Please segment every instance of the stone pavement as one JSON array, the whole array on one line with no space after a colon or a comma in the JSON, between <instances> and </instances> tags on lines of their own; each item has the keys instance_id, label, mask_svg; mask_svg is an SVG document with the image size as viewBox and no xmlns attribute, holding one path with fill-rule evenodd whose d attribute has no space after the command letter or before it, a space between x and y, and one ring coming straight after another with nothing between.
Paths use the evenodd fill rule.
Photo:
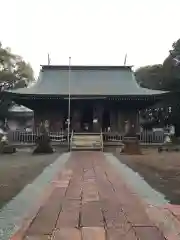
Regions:
<instances>
[{"instance_id":1,"label":"stone pavement","mask_svg":"<svg viewBox=\"0 0 180 240\"><path fill-rule=\"evenodd\" d=\"M160 224L165 216L160 210L154 207L146 205L125 183L116 169L106 161L104 153L99 152L73 152L66 164L64 169L58 173L51 185L43 204L35 214L35 211L29 219L25 219L24 224L11 239L12 240L74 240L151 240L180 239L179 232L174 229L169 227L169 222L165 225ZM180 229L178 224L177 228Z\"/></svg>"}]
</instances>

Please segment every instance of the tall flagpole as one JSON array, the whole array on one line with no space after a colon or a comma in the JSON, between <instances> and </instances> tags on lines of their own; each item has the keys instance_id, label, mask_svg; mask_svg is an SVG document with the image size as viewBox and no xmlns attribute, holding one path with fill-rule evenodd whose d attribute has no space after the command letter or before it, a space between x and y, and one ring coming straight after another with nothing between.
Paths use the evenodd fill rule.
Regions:
<instances>
[{"instance_id":1,"label":"tall flagpole","mask_svg":"<svg viewBox=\"0 0 180 240\"><path fill-rule=\"evenodd\" d=\"M126 66L127 57L127 53L126 52L124 62L124 66Z\"/></svg>"},{"instance_id":2,"label":"tall flagpole","mask_svg":"<svg viewBox=\"0 0 180 240\"><path fill-rule=\"evenodd\" d=\"M71 100L70 102L71 94L71 90L70 85L71 87L70 83L71 77L71 57L69 57L69 65L68 80L68 147L70 151L70 126L71 110Z\"/></svg>"},{"instance_id":3,"label":"tall flagpole","mask_svg":"<svg viewBox=\"0 0 180 240\"><path fill-rule=\"evenodd\" d=\"M50 54L48 52L48 65L50 65L51 59L50 58Z\"/></svg>"}]
</instances>

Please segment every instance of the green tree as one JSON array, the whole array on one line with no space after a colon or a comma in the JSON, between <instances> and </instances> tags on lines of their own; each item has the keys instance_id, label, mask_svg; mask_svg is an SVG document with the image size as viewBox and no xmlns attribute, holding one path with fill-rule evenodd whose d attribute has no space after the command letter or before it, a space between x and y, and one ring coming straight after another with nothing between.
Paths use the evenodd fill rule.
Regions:
<instances>
[{"instance_id":1,"label":"green tree","mask_svg":"<svg viewBox=\"0 0 180 240\"><path fill-rule=\"evenodd\" d=\"M135 71L136 80L140 86L152 89L164 90L173 91L180 91L180 38L179 40L175 42L172 44L172 48L169 52L169 54L162 64L151 65L147 66L141 67Z\"/></svg>"},{"instance_id":2,"label":"green tree","mask_svg":"<svg viewBox=\"0 0 180 240\"><path fill-rule=\"evenodd\" d=\"M136 70L135 74L136 78L137 81L140 86L145 88L154 89L161 89L166 86L165 85L163 81L163 68L162 64L158 64L154 65L151 65L142 67Z\"/></svg>"},{"instance_id":3,"label":"green tree","mask_svg":"<svg viewBox=\"0 0 180 240\"><path fill-rule=\"evenodd\" d=\"M179 95L180 89L180 39L172 44L172 48L169 52L169 54L162 64L147 66L137 69L135 73L136 79L139 85L147 88L161 90L165 90L173 92L169 97L162 102L155 106L149 109L144 110L141 114L142 120L144 126L151 127L155 125L160 125L160 126L168 124L174 124L175 126L177 136L180 136L180 107L178 103L180 102L180 93Z\"/></svg>"},{"instance_id":4,"label":"green tree","mask_svg":"<svg viewBox=\"0 0 180 240\"><path fill-rule=\"evenodd\" d=\"M0 103L0 115L1 117L6 115L9 107L13 104L9 99L5 99L3 94L1 93L5 90L7 90L17 88L27 87L28 84L34 80L34 75L33 70L30 64L25 62L22 57L13 53L12 53L10 48L4 48L0 42L0 92L1 96Z\"/></svg>"},{"instance_id":5,"label":"green tree","mask_svg":"<svg viewBox=\"0 0 180 240\"><path fill-rule=\"evenodd\" d=\"M6 85L12 88L15 87L18 82L20 81L24 81L24 86L28 84L30 82L34 80L34 75L33 70L29 63L26 63L21 56L14 54L13 54L9 48L4 48L3 49L2 44L0 44L0 84L8 84Z\"/></svg>"},{"instance_id":6,"label":"green tree","mask_svg":"<svg viewBox=\"0 0 180 240\"><path fill-rule=\"evenodd\" d=\"M168 84L168 89L174 91L180 91L180 38L178 41L174 42L172 46L172 50L169 51L169 56L165 59L163 63L164 75L165 80Z\"/></svg>"}]
</instances>

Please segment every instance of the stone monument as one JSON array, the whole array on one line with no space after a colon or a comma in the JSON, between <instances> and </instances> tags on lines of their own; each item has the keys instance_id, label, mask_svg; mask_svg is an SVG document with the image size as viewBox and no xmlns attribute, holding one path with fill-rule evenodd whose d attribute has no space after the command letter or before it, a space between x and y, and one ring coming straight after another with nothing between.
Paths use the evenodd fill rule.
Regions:
<instances>
[{"instance_id":1,"label":"stone monument","mask_svg":"<svg viewBox=\"0 0 180 240\"><path fill-rule=\"evenodd\" d=\"M33 153L36 154L43 153L47 154L45 153L52 153L54 152L50 142L51 142L47 129L44 122L42 122L40 126L40 134L37 136L36 141L36 148L35 148Z\"/></svg>"},{"instance_id":2,"label":"stone monument","mask_svg":"<svg viewBox=\"0 0 180 240\"><path fill-rule=\"evenodd\" d=\"M125 128L125 133L123 141L124 145L123 150L122 148L122 153L129 154L129 155L134 154L141 154L140 145L139 146L139 141L138 137L136 133L136 128L135 124L128 120L126 123Z\"/></svg>"},{"instance_id":3,"label":"stone monument","mask_svg":"<svg viewBox=\"0 0 180 240\"><path fill-rule=\"evenodd\" d=\"M8 139L7 134L6 132L2 133L1 131L0 136L0 153L3 154L11 154L16 152L16 148L10 144L9 143Z\"/></svg>"}]
</instances>

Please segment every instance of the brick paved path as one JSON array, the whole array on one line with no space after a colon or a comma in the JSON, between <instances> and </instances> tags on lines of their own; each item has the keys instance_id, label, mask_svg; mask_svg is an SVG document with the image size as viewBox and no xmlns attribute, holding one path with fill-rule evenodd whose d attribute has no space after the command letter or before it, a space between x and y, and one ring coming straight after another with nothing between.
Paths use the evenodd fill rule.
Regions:
<instances>
[{"instance_id":1,"label":"brick paved path","mask_svg":"<svg viewBox=\"0 0 180 240\"><path fill-rule=\"evenodd\" d=\"M22 233L12 238L18 240L22 239L29 240L46 240L50 239L57 240L133 240L161 240L165 239L159 230L150 220L146 214L144 206L136 194L132 193L125 184L123 180L116 170L106 161L103 153L97 152L74 152L68 161L64 170L58 174L52 185L50 197L40 209L29 226L26 230L24 238L20 237Z\"/></svg>"}]
</instances>

